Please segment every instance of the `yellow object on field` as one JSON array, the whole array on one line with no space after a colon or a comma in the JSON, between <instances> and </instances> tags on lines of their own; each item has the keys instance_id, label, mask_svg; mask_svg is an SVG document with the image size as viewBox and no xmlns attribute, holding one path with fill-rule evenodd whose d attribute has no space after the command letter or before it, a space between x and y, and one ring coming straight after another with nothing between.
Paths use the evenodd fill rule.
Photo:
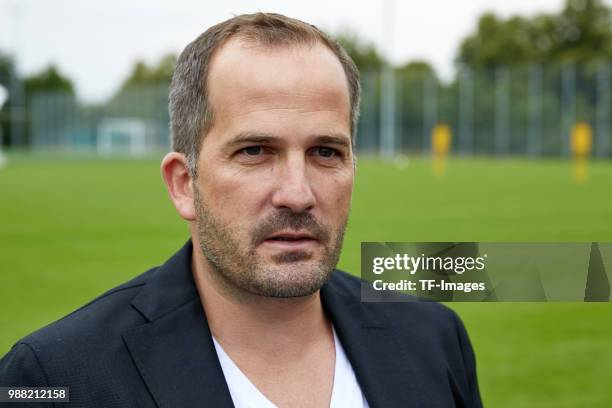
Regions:
<instances>
[{"instance_id":1,"label":"yellow object on field","mask_svg":"<svg viewBox=\"0 0 612 408\"><path fill-rule=\"evenodd\" d=\"M585 183L588 179L588 168L587 159L591 152L593 139L593 134L591 126L585 122L577 122L572 129L570 143L571 141L571 150L574 157L574 178L576 182L580 184Z\"/></svg>"},{"instance_id":2,"label":"yellow object on field","mask_svg":"<svg viewBox=\"0 0 612 408\"><path fill-rule=\"evenodd\" d=\"M431 136L432 142L433 159L434 173L439 177L444 176L446 169L446 162L448 154L449 153L452 141L452 135L451 128L447 125L443 123L440 123L433 128Z\"/></svg>"},{"instance_id":3,"label":"yellow object on field","mask_svg":"<svg viewBox=\"0 0 612 408\"><path fill-rule=\"evenodd\" d=\"M437 124L434 128L432 132L432 148L434 155L439 156L443 156L447 155L450 149L452 140L452 134L451 129L448 125L444 124Z\"/></svg>"},{"instance_id":4,"label":"yellow object on field","mask_svg":"<svg viewBox=\"0 0 612 408\"><path fill-rule=\"evenodd\" d=\"M579 122L574 125L571 134L571 146L572 154L577 157L587 157L591 153L592 145L592 130L591 126L587 123L583 122Z\"/></svg>"}]
</instances>

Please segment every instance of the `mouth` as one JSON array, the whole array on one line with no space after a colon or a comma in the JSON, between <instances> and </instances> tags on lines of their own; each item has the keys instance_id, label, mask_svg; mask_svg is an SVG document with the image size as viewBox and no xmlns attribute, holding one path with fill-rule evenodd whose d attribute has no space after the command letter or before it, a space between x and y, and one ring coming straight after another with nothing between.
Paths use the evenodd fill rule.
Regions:
<instances>
[{"instance_id":1,"label":"mouth","mask_svg":"<svg viewBox=\"0 0 612 408\"><path fill-rule=\"evenodd\" d=\"M280 232L274 234L263 241L264 244L280 248L293 249L301 249L317 244L319 240L313 235L308 233L294 232Z\"/></svg>"}]
</instances>

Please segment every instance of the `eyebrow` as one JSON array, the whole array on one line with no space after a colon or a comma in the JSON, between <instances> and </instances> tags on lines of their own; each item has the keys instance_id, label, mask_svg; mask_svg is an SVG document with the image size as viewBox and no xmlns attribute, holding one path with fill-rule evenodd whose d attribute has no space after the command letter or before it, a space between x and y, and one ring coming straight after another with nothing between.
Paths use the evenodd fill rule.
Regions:
<instances>
[{"instance_id":1,"label":"eyebrow","mask_svg":"<svg viewBox=\"0 0 612 408\"><path fill-rule=\"evenodd\" d=\"M337 145L342 147L349 148L350 146L350 138L344 135L340 134L333 134L329 135L321 135L316 137L316 141L319 143Z\"/></svg>"},{"instance_id":2,"label":"eyebrow","mask_svg":"<svg viewBox=\"0 0 612 408\"><path fill-rule=\"evenodd\" d=\"M263 133L243 132L235 136L232 140L228 141L227 146L231 147L251 143L257 144L262 143L264 144L273 142L276 138L271 135Z\"/></svg>"},{"instance_id":3,"label":"eyebrow","mask_svg":"<svg viewBox=\"0 0 612 408\"><path fill-rule=\"evenodd\" d=\"M256 144L269 144L280 138L265 133L247 132L242 132L235 136L232 140L228 141L227 146L232 147L251 143ZM329 134L325 135L319 135L315 137L315 141L319 143L336 145L347 148L350 148L350 138L342 134Z\"/></svg>"}]
</instances>

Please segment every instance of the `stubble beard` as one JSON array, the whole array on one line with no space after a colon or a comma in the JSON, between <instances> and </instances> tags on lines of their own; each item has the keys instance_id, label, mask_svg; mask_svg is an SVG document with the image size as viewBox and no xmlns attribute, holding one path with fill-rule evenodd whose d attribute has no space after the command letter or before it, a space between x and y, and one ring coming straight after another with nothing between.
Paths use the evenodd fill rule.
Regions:
<instances>
[{"instance_id":1,"label":"stubble beard","mask_svg":"<svg viewBox=\"0 0 612 408\"><path fill-rule=\"evenodd\" d=\"M202 253L212 267L214 272L225 284L259 296L278 298L302 297L311 295L321 288L329 278L339 259L345 229L347 223L346 219L332 232L320 225L310 213L295 213L287 209L279 210L269 217L258 223L241 245L237 229L220 223L203 200L198 187L194 185L194 197L198 238ZM284 229L306 230L316 236L323 245L324 251L319 262L313 260L314 254L310 251L288 251L276 256L270 261L264 260L256 251L256 246L271 234Z\"/></svg>"}]
</instances>

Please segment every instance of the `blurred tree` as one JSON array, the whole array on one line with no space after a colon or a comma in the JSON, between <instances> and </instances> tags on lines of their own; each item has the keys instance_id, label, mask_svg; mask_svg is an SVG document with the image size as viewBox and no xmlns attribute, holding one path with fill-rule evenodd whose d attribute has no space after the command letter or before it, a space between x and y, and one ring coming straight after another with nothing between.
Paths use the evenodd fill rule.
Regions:
<instances>
[{"instance_id":1,"label":"blurred tree","mask_svg":"<svg viewBox=\"0 0 612 408\"><path fill-rule=\"evenodd\" d=\"M4 87L7 92L10 90L10 86L14 65L11 57L5 54L0 51L0 86ZM9 99L5 101L3 107L0 107L0 132L3 135L2 140L3 145L8 145L10 141L10 126L9 122L10 118L10 110L11 102L9 93Z\"/></svg>"},{"instance_id":2,"label":"blurred tree","mask_svg":"<svg viewBox=\"0 0 612 408\"><path fill-rule=\"evenodd\" d=\"M385 63L384 59L373 44L361 39L354 31L344 30L333 37L342 45L353 60L358 68L361 72L370 71L378 71Z\"/></svg>"},{"instance_id":3,"label":"blurred tree","mask_svg":"<svg viewBox=\"0 0 612 408\"><path fill-rule=\"evenodd\" d=\"M476 32L462 41L457 59L459 65L474 68L490 68L502 64L508 64L525 61L534 57L535 49L530 38L530 21L522 17L512 17L505 21L490 13L486 13L479 19Z\"/></svg>"},{"instance_id":4,"label":"blurred tree","mask_svg":"<svg viewBox=\"0 0 612 408\"><path fill-rule=\"evenodd\" d=\"M432 91L426 87L436 86L438 81L437 76L432 66L425 61L420 60L416 60L407 63L396 69L396 100L399 114L396 120L396 125L399 131L398 138L399 136L398 145L402 150L407 151L423 148L423 129L431 124L426 123L425 113L427 108L426 104L432 102L427 99L427 93Z\"/></svg>"},{"instance_id":5,"label":"blurred tree","mask_svg":"<svg viewBox=\"0 0 612 408\"><path fill-rule=\"evenodd\" d=\"M360 72L361 77L362 91L368 98L362 98L361 103L361 113L358 134L358 146L363 149L377 149L377 141L380 123L381 83L380 72L386 61L372 43L362 38L355 32L347 29L344 29L333 36L344 48L353 60Z\"/></svg>"},{"instance_id":6,"label":"blurred tree","mask_svg":"<svg viewBox=\"0 0 612 408\"><path fill-rule=\"evenodd\" d=\"M612 14L610 8L600 0L567 0L565 7L556 19L556 39L555 46L551 49L550 58L558 61L587 62L612 57Z\"/></svg>"},{"instance_id":7,"label":"blurred tree","mask_svg":"<svg viewBox=\"0 0 612 408\"><path fill-rule=\"evenodd\" d=\"M60 105L62 110L71 109L77 104L75 91L73 83L71 79L59 72L55 64L51 64L39 72L26 77L22 80L23 90L25 94L24 105L24 115L21 123L23 134L25 138L19 142L29 146L33 140L33 135L32 112L38 98L59 98L53 100ZM61 103L57 102L61 99Z\"/></svg>"},{"instance_id":8,"label":"blurred tree","mask_svg":"<svg viewBox=\"0 0 612 408\"><path fill-rule=\"evenodd\" d=\"M113 117L136 117L149 120L157 120L163 122L168 119L159 117L160 112L167 112L168 98L168 88L171 82L177 59L176 54L171 53L165 55L152 65L148 65L142 60L136 61L130 73L114 96L108 101L105 107L107 114Z\"/></svg>"},{"instance_id":9,"label":"blurred tree","mask_svg":"<svg viewBox=\"0 0 612 408\"><path fill-rule=\"evenodd\" d=\"M51 64L40 72L27 77L24 80L24 88L27 97L39 92L60 92L74 95L74 87L72 81L68 78L60 73L55 65Z\"/></svg>"},{"instance_id":10,"label":"blurred tree","mask_svg":"<svg viewBox=\"0 0 612 408\"><path fill-rule=\"evenodd\" d=\"M402 75L406 75L412 77L416 79L422 79L432 75L436 78L436 74L434 69L428 62L421 60L415 60L404 64L397 69L398 73Z\"/></svg>"},{"instance_id":11,"label":"blurred tree","mask_svg":"<svg viewBox=\"0 0 612 408\"><path fill-rule=\"evenodd\" d=\"M156 65L149 66L144 62L140 60L136 62L130 74L123 84L120 90L124 90L131 87L149 85L169 84L171 81L177 59L177 55L172 53L164 56L160 59Z\"/></svg>"},{"instance_id":12,"label":"blurred tree","mask_svg":"<svg viewBox=\"0 0 612 408\"><path fill-rule=\"evenodd\" d=\"M529 62L568 62L585 63L612 57L612 14L610 8L600 0L567 0L564 7L559 14L541 14L530 18L514 16L504 20L491 13L487 13L481 16L478 22L476 31L461 42L456 59L457 65L473 68L492 68L496 66L518 64Z\"/></svg>"},{"instance_id":13,"label":"blurred tree","mask_svg":"<svg viewBox=\"0 0 612 408\"><path fill-rule=\"evenodd\" d=\"M10 81L11 74L13 70L13 64L12 60L8 55L4 54L0 50L0 83L6 88L8 88Z\"/></svg>"}]
</instances>

